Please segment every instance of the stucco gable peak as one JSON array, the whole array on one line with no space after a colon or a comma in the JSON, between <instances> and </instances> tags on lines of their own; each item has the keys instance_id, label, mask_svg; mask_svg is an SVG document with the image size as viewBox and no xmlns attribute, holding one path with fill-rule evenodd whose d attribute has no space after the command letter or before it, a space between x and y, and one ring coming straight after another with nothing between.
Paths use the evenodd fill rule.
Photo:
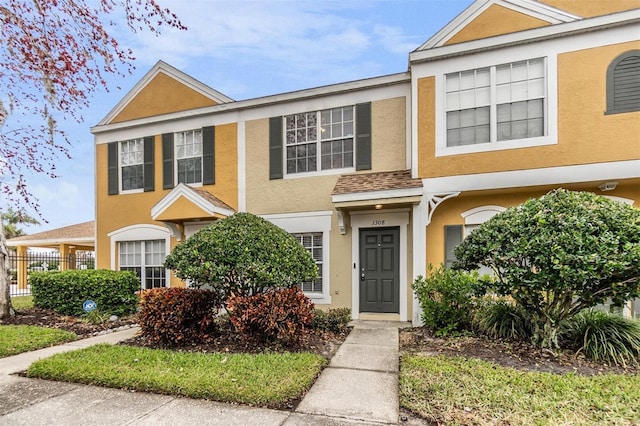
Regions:
<instances>
[{"instance_id":1,"label":"stucco gable peak","mask_svg":"<svg viewBox=\"0 0 640 426\"><path fill-rule=\"evenodd\" d=\"M476 0L468 7L450 22L415 50L414 52L422 51L443 46L459 32L481 15L489 8L495 4L537 19L548 22L552 25L577 21L583 18L533 0Z\"/></svg>"},{"instance_id":2,"label":"stucco gable peak","mask_svg":"<svg viewBox=\"0 0 640 426\"><path fill-rule=\"evenodd\" d=\"M212 100L217 104L221 104L234 102L233 99L199 81L160 59L118 103L97 125L102 125L109 124L120 112L124 110L131 101L146 88L151 81L161 73L177 81L198 93Z\"/></svg>"},{"instance_id":3,"label":"stucco gable peak","mask_svg":"<svg viewBox=\"0 0 640 426\"><path fill-rule=\"evenodd\" d=\"M151 208L151 218L156 221L158 217L175 203L179 199L183 197L202 210L213 216L229 216L236 212L234 209L223 201L218 198L214 195L202 189L193 188L181 182Z\"/></svg>"}]
</instances>

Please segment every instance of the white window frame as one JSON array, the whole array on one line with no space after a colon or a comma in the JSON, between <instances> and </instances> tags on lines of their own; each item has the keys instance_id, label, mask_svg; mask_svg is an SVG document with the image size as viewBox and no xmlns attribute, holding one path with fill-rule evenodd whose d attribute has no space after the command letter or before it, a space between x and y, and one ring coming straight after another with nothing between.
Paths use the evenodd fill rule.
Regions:
<instances>
[{"instance_id":1,"label":"white window frame","mask_svg":"<svg viewBox=\"0 0 640 426\"><path fill-rule=\"evenodd\" d=\"M282 120L283 168L285 177L303 177L344 173L355 171L356 131L356 114L355 105L346 105L335 107L295 113L284 115ZM322 143L337 140L349 139L352 138L352 165L346 167L322 169ZM287 118L303 114L316 114L316 120L315 131L316 137L315 141L307 140L306 142L302 142L291 144L287 144ZM292 146L312 144L315 144L316 152L316 169L312 171L298 172L289 172L287 161L287 148ZM323 126L322 119L323 113L327 113L332 114L332 111L339 109L351 109L352 118L351 121L351 134L343 135L322 140L321 134L326 131ZM342 125L344 126L345 121L341 121ZM334 123L329 123L330 126Z\"/></svg>"},{"instance_id":2,"label":"white window frame","mask_svg":"<svg viewBox=\"0 0 640 426\"><path fill-rule=\"evenodd\" d=\"M315 283L319 278L321 287L324 288L324 261L325 263L324 254L324 234L321 232L302 232L298 233L291 233L310 254L314 258L314 262L318 268L318 277L311 284L315 287ZM319 262L314 255L314 250L318 248L321 249L322 254L322 258ZM322 294L322 291L304 291L304 285L307 282L300 284L300 288L306 293L313 294ZM315 236L319 234L320 236L320 247L316 246L315 241ZM305 245L304 240L306 236L311 238L311 246Z\"/></svg>"},{"instance_id":3,"label":"white window frame","mask_svg":"<svg viewBox=\"0 0 640 426\"><path fill-rule=\"evenodd\" d=\"M203 132L201 128L200 128L176 132L174 134L174 179L175 185L179 184L179 170L178 161L180 160L200 158L200 180L197 182L184 183L189 186L198 187L203 185L203 170L204 166L203 161ZM200 155L198 156L193 155L180 157L178 154L179 140L179 135L182 135L185 142L189 136L191 141L193 141L196 132L199 132L200 136ZM190 143L193 145L193 142Z\"/></svg>"},{"instance_id":4,"label":"white window frame","mask_svg":"<svg viewBox=\"0 0 640 426\"><path fill-rule=\"evenodd\" d=\"M117 157L118 159L118 188L119 194L127 194L140 193L144 191L144 138L134 138L120 141L117 143L118 151ZM142 186L139 188L124 190L123 187L123 173L122 168L128 166L132 165L141 165L143 170L143 179ZM134 142L139 142L142 148L141 152L142 154L142 160L140 163L124 165L122 160L123 150L123 144L127 143L128 144Z\"/></svg>"},{"instance_id":5,"label":"white window frame","mask_svg":"<svg viewBox=\"0 0 640 426\"><path fill-rule=\"evenodd\" d=\"M317 304L331 304L330 260L330 238L331 226L333 211L314 211L316 212L293 213L269 215L262 215L263 218L278 226L290 234L307 233L322 233L323 261L322 268L323 286L322 293L316 292L309 292L304 294Z\"/></svg>"},{"instance_id":6,"label":"white window frame","mask_svg":"<svg viewBox=\"0 0 640 426\"><path fill-rule=\"evenodd\" d=\"M115 270L119 269L119 261L118 242L161 240L165 241L165 255L169 254L171 250L170 243L170 231L165 227L149 224L135 224L118 229L107 234L110 240L110 269ZM166 286L170 288L170 274L168 269L165 268ZM142 281L141 286L142 289Z\"/></svg>"},{"instance_id":7,"label":"white window frame","mask_svg":"<svg viewBox=\"0 0 640 426\"><path fill-rule=\"evenodd\" d=\"M435 156L437 157L532 147L551 145L557 144L557 79L552 77L557 75L557 54L553 52L547 52L541 47L536 47L529 51L513 50L509 56L505 51L501 56L496 52L476 56L472 70L491 68L491 109L490 113L491 133L490 142L485 143L447 147L446 75L470 69L468 60L457 58L450 62L437 67L436 80L436 107L438 112L436 116L436 145ZM545 59L545 87L543 116L544 114L544 135L539 137L497 141L497 131L495 71L497 66L520 62L540 58ZM508 62L504 61L505 56L509 58Z\"/></svg>"},{"instance_id":8,"label":"white window frame","mask_svg":"<svg viewBox=\"0 0 640 426\"><path fill-rule=\"evenodd\" d=\"M157 267L162 266L164 259L158 264L149 264L147 261L147 255L155 256L161 252L156 253L148 251L150 245L153 250L153 243L160 242L160 247L164 248L162 244L164 240L160 239L161 240L143 240L121 241L118 242L118 270L129 270L124 268L140 268L140 276L141 288L146 289L147 274L145 270L149 267ZM123 264L122 253L123 246L128 244L136 244L140 251L137 253L140 257L140 262L129 265L130 264ZM168 279L167 271L165 268L164 275L164 287L168 287L167 283ZM164 253L164 257L168 256L165 248Z\"/></svg>"}]
</instances>

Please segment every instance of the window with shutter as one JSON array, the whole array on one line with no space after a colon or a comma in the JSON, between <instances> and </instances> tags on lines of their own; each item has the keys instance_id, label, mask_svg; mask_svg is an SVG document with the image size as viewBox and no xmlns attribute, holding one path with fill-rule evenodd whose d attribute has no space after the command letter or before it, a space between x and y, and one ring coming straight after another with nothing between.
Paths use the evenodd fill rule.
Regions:
<instances>
[{"instance_id":1,"label":"window with shutter","mask_svg":"<svg viewBox=\"0 0 640 426\"><path fill-rule=\"evenodd\" d=\"M319 172L365 170L371 169L371 103L360 104L294 114L270 118L270 179L281 179L284 171L287 175L299 175Z\"/></svg>"},{"instance_id":2,"label":"window with shutter","mask_svg":"<svg viewBox=\"0 0 640 426\"><path fill-rule=\"evenodd\" d=\"M607 71L607 109L606 113L610 114L640 111L640 50L632 50L624 53L617 57L610 65Z\"/></svg>"}]
</instances>

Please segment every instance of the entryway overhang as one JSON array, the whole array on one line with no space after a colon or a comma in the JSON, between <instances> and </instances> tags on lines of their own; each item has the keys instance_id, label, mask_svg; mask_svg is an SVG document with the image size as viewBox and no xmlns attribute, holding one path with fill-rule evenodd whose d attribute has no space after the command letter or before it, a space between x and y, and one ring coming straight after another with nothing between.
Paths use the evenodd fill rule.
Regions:
<instances>
[{"instance_id":1,"label":"entryway overhang","mask_svg":"<svg viewBox=\"0 0 640 426\"><path fill-rule=\"evenodd\" d=\"M337 212L340 230L342 234L346 233L345 217L350 211L361 210L372 210L393 209L420 203L423 195L422 179L412 178L410 170L400 170L398 171L391 171L343 175L338 180L332 193L332 201Z\"/></svg>"},{"instance_id":2,"label":"entryway overhang","mask_svg":"<svg viewBox=\"0 0 640 426\"><path fill-rule=\"evenodd\" d=\"M179 241L183 240L185 236L184 228L186 223L193 222L208 222L228 217L236 212L233 208L211 193L202 189L194 188L182 183L180 183L173 189L155 205L151 208L151 216L154 221L162 222L170 231L172 235Z\"/></svg>"}]
</instances>

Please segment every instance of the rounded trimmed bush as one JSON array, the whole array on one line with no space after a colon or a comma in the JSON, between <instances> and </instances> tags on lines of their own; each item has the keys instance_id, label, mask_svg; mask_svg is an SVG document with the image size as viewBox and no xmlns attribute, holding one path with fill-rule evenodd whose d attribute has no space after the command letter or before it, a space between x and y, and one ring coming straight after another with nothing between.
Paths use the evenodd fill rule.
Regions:
<instances>
[{"instance_id":1,"label":"rounded trimmed bush","mask_svg":"<svg viewBox=\"0 0 640 426\"><path fill-rule=\"evenodd\" d=\"M249 296L243 295L233 295L227 299L226 303L230 321L245 340L260 343L276 343L288 346L299 346L310 329L314 319L314 304L298 287L293 287L285 289L271 289L264 292Z\"/></svg>"},{"instance_id":2,"label":"rounded trimmed bush","mask_svg":"<svg viewBox=\"0 0 640 426\"><path fill-rule=\"evenodd\" d=\"M149 290L145 290L140 293L140 305L141 309L138 315L138 321L143 335L152 342L163 344L181 345L209 338L217 333L215 319L223 304L218 294L214 291L184 288L157 288Z\"/></svg>"}]
</instances>

